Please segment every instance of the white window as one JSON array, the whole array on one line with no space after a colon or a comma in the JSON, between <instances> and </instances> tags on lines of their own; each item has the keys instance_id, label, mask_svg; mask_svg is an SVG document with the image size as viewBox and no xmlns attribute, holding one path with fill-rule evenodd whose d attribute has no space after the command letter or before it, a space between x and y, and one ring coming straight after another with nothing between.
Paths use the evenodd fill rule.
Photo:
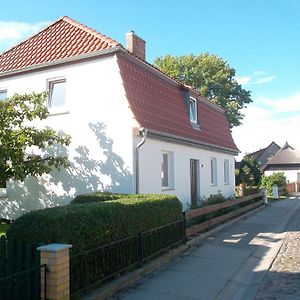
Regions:
<instances>
[{"instance_id":1,"label":"white window","mask_svg":"<svg viewBox=\"0 0 300 300\"><path fill-rule=\"evenodd\" d=\"M226 159L224 161L224 184L228 184L230 183L229 176L229 161L230 160Z\"/></svg>"},{"instance_id":2,"label":"white window","mask_svg":"<svg viewBox=\"0 0 300 300\"><path fill-rule=\"evenodd\" d=\"M217 159L215 158L211 158L211 184L213 185L217 185Z\"/></svg>"},{"instance_id":3,"label":"white window","mask_svg":"<svg viewBox=\"0 0 300 300\"><path fill-rule=\"evenodd\" d=\"M194 123L197 123L197 104L196 99L192 98L190 98L189 107L189 109L190 121Z\"/></svg>"},{"instance_id":4,"label":"white window","mask_svg":"<svg viewBox=\"0 0 300 300\"><path fill-rule=\"evenodd\" d=\"M7 90L5 89L1 90L0 91L0 101L6 99L7 97Z\"/></svg>"},{"instance_id":5,"label":"white window","mask_svg":"<svg viewBox=\"0 0 300 300\"><path fill-rule=\"evenodd\" d=\"M165 189L173 189L174 187L174 172L173 163L174 165L173 158L173 153L171 152L164 151L162 152L161 171L161 180L162 188Z\"/></svg>"},{"instance_id":6,"label":"white window","mask_svg":"<svg viewBox=\"0 0 300 300\"><path fill-rule=\"evenodd\" d=\"M48 83L49 98L48 102L48 106L51 108L57 108L64 107L65 105L65 89L66 81L63 77L63 79L49 80Z\"/></svg>"}]
</instances>

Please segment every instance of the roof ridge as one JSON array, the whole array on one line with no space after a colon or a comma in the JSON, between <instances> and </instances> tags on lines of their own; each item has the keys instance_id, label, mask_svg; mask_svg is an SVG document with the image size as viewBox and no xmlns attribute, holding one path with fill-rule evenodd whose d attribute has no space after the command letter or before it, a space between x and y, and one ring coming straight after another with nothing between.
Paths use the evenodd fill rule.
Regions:
<instances>
[{"instance_id":1,"label":"roof ridge","mask_svg":"<svg viewBox=\"0 0 300 300\"><path fill-rule=\"evenodd\" d=\"M53 23L50 24L43 29L31 35L20 42L16 44L17 45L11 47L5 51L1 53L0 52L0 57L5 54L9 52L19 46L23 44L27 41L33 38L39 34L52 26L61 20L63 18L61 18L59 19Z\"/></svg>"},{"instance_id":2,"label":"roof ridge","mask_svg":"<svg viewBox=\"0 0 300 300\"><path fill-rule=\"evenodd\" d=\"M76 28L82 29L89 33L97 38L103 39L103 40L109 44L114 44L114 46L116 46L120 45L120 43L113 39L91 28L85 25L74 20L67 16L64 16L56 22L54 23L56 23L61 20L65 21L72 25L78 27Z\"/></svg>"},{"instance_id":3,"label":"roof ridge","mask_svg":"<svg viewBox=\"0 0 300 300\"><path fill-rule=\"evenodd\" d=\"M76 28L82 29L96 37L102 39L109 44L113 44L113 46L117 46L121 44L109 37L100 33L95 30L76 21L67 16L62 16L54 22L50 24L41 30L40 30L34 34L26 38L25 39L14 46L5 51L1 53L0 52L0 57L23 44L41 33L45 31L49 28L55 25L61 21L63 21L67 22L72 25L78 27Z\"/></svg>"}]
</instances>

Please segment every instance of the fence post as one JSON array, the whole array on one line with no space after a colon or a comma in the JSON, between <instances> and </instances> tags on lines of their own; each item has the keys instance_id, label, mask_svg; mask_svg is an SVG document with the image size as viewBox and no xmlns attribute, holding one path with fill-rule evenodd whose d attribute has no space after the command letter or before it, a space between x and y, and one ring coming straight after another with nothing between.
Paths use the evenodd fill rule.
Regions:
<instances>
[{"instance_id":1,"label":"fence post","mask_svg":"<svg viewBox=\"0 0 300 300\"><path fill-rule=\"evenodd\" d=\"M70 283L69 260L69 249L73 246L68 244L49 244L37 248L37 250L41 252L41 265L46 265L47 275L47 279L45 284L44 275L42 273L41 280L41 300L54 300L70 299ZM46 288L46 299L44 293Z\"/></svg>"},{"instance_id":2,"label":"fence post","mask_svg":"<svg viewBox=\"0 0 300 300\"><path fill-rule=\"evenodd\" d=\"M266 189L262 189L263 196L262 194L264 203L266 206L268 204L267 191Z\"/></svg>"}]
</instances>

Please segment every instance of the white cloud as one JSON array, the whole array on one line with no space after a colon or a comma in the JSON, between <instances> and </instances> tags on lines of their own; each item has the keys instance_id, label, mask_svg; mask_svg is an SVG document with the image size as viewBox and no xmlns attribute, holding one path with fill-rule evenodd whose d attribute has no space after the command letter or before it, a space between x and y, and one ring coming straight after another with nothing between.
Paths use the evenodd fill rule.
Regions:
<instances>
[{"instance_id":1,"label":"white cloud","mask_svg":"<svg viewBox=\"0 0 300 300\"><path fill-rule=\"evenodd\" d=\"M246 84L250 82L252 78L250 77L252 76L245 76L243 77L235 77L235 78L239 84Z\"/></svg>"},{"instance_id":2,"label":"white cloud","mask_svg":"<svg viewBox=\"0 0 300 300\"><path fill-rule=\"evenodd\" d=\"M242 77L236 76L235 78L239 84L249 85L252 84L252 85L257 84L262 84L267 83L272 81L277 77L274 75L266 75L266 73L262 71L254 71L251 75L245 76L240 76Z\"/></svg>"},{"instance_id":3,"label":"white cloud","mask_svg":"<svg viewBox=\"0 0 300 300\"><path fill-rule=\"evenodd\" d=\"M298 133L300 126L300 113L292 114L284 114L283 112L289 112L297 110L300 111L300 92L296 94L279 100L266 99L266 97L262 107L258 104L251 104L242 112L246 115L243 120L243 124L232 131L234 140L238 147L243 152L239 155L238 160L242 158L244 154L256 151L269 145L272 141L276 142L279 146L283 146L286 141L292 146L299 150L300 150L300 141ZM286 110L286 106L291 105L290 110ZM299 103L295 103L297 98Z\"/></svg>"},{"instance_id":4,"label":"white cloud","mask_svg":"<svg viewBox=\"0 0 300 300\"><path fill-rule=\"evenodd\" d=\"M258 84L267 83L272 81L277 77L274 75L270 75L272 76L267 76L258 78L251 83L253 84Z\"/></svg>"},{"instance_id":5,"label":"white cloud","mask_svg":"<svg viewBox=\"0 0 300 300\"><path fill-rule=\"evenodd\" d=\"M300 112L300 92L280 99L272 99L264 97L261 98L261 101L267 105L273 110L278 113L289 112L294 112L292 113Z\"/></svg>"},{"instance_id":6,"label":"white cloud","mask_svg":"<svg viewBox=\"0 0 300 300\"><path fill-rule=\"evenodd\" d=\"M35 23L31 24L23 22L8 22L0 21L0 43L2 44L0 51L4 50L2 47L11 47L11 46L36 33L40 30L50 24L48 23L50 22L43 22Z\"/></svg>"}]
</instances>

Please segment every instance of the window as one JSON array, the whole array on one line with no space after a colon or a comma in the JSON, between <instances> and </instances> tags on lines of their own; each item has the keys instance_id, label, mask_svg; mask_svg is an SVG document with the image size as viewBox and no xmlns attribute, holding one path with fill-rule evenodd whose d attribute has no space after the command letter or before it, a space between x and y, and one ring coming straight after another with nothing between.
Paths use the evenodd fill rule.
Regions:
<instances>
[{"instance_id":1,"label":"window","mask_svg":"<svg viewBox=\"0 0 300 300\"><path fill-rule=\"evenodd\" d=\"M64 79L57 79L59 80L54 80L48 81L49 93L49 97L48 104L50 108L57 108L64 107L65 105L65 88L66 80Z\"/></svg>"},{"instance_id":2,"label":"window","mask_svg":"<svg viewBox=\"0 0 300 300\"><path fill-rule=\"evenodd\" d=\"M217 159L215 158L211 158L211 184L213 185L217 185Z\"/></svg>"},{"instance_id":3,"label":"window","mask_svg":"<svg viewBox=\"0 0 300 300\"><path fill-rule=\"evenodd\" d=\"M228 184L230 183L229 176L229 161L230 160L226 159L224 161L224 184Z\"/></svg>"},{"instance_id":4,"label":"window","mask_svg":"<svg viewBox=\"0 0 300 300\"><path fill-rule=\"evenodd\" d=\"M5 89L1 90L0 91L0 101L6 99L7 97L7 90Z\"/></svg>"},{"instance_id":5,"label":"window","mask_svg":"<svg viewBox=\"0 0 300 300\"><path fill-rule=\"evenodd\" d=\"M173 153L171 152L162 151L161 173L161 180L162 188L165 189L173 189L174 187L174 180L173 161Z\"/></svg>"},{"instance_id":6,"label":"window","mask_svg":"<svg viewBox=\"0 0 300 300\"><path fill-rule=\"evenodd\" d=\"M197 123L197 104L196 99L192 98L190 98L189 107L190 121L194 123Z\"/></svg>"}]
</instances>

